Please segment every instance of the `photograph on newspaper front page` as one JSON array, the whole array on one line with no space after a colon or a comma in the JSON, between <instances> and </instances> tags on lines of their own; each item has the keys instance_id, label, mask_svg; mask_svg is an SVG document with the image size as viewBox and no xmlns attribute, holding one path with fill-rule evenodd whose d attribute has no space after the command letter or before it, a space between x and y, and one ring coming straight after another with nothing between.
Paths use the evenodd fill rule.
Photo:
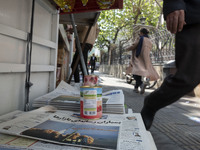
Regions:
<instances>
[{"instance_id":1,"label":"photograph on newspaper front page","mask_svg":"<svg viewBox=\"0 0 200 150\"><path fill-rule=\"evenodd\" d=\"M61 143L67 143L81 145L104 148L109 149L116 149L117 147L117 142L119 130L119 126L107 126L87 125L73 124L55 121L49 120L47 120L41 124L22 132L21 134L24 135L38 138L42 139L46 139L51 141L55 141Z\"/></svg>"}]
</instances>

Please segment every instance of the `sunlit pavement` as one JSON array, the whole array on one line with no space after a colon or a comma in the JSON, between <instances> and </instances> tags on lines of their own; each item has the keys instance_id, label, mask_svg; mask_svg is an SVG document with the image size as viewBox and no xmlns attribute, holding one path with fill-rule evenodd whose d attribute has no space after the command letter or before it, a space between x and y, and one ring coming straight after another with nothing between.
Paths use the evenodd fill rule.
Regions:
<instances>
[{"instance_id":1,"label":"sunlit pavement","mask_svg":"<svg viewBox=\"0 0 200 150\"><path fill-rule=\"evenodd\" d=\"M200 98L194 97L185 96L175 103L162 109L156 114L154 122L152 128L149 130L152 134L158 150L200 150ZM122 89L124 93L125 97L125 103L127 107L132 109L134 112L139 113L143 105L143 100L145 95L147 95L155 89L146 90L144 94L142 95L138 93L133 92L134 85L126 83L124 79L115 78L110 75L100 73L96 71L93 73L99 77L99 83L103 88L104 92L109 90L118 89Z\"/></svg>"}]
</instances>

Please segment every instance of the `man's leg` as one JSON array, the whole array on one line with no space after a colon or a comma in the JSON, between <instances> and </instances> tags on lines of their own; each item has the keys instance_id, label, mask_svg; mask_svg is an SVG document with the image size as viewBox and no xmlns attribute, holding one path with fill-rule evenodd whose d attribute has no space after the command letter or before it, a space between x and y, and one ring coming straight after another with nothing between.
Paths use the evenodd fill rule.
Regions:
<instances>
[{"instance_id":1,"label":"man's leg","mask_svg":"<svg viewBox=\"0 0 200 150\"><path fill-rule=\"evenodd\" d=\"M91 62L91 75L93 72L93 64Z\"/></svg>"},{"instance_id":2,"label":"man's leg","mask_svg":"<svg viewBox=\"0 0 200 150\"><path fill-rule=\"evenodd\" d=\"M192 91L200 82L200 68L199 70L200 62L200 25L188 25L186 26L185 26L182 32L177 33L176 38L176 63L177 71L175 75L171 75L166 78L160 88L159 88L147 96L145 98L144 105L141 112L142 117L146 127L148 129L150 128L155 114L158 110L177 101L180 98L186 94Z\"/></svg>"},{"instance_id":3,"label":"man's leg","mask_svg":"<svg viewBox=\"0 0 200 150\"><path fill-rule=\"evenodd\" d=\"M95 72L94 71L94 64L92 62L91 67L91 73Z\"/></svg>"},{"instance_id":4,"label":"man's leg","mask_svg":"<svg viewBox=\"0 0 200 150\"><path fill-rule=\"evenodd\" d=\"M96 68L96 61L94 61L94 65L93 72Z\"/></svg>"}]
</instances>

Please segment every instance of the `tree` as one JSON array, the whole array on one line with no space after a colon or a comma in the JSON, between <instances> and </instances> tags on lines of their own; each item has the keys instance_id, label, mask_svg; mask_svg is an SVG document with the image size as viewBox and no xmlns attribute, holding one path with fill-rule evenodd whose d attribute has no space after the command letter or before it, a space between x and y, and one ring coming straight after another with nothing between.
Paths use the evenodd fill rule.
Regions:
<instances>
[{"instance_id":1,"label":"tree","mask_svg":"<svg viewBox=\"0 0 200 150\"><path fill-rule=\"evenodd\" d=\"M162 8L160 7L162 2L158 1L150 0L124 0L124 8L120 10L116 9L117 10L108 10L102 11L100 16L98 20L98 23L100 27L100 31L96 45L100 50L108 51L107 52L109 56L108 63L109 65L110 63L111 48L111 44L117 44L117 42L122 41L124 41L121 43L125 43L128 41L132 38L133 29L133 25L140 23L140 18L145 17L146 19L146 25L156 26L158 24L160 15L161 15L161 10Z\"/></svg>"}]
</instances>

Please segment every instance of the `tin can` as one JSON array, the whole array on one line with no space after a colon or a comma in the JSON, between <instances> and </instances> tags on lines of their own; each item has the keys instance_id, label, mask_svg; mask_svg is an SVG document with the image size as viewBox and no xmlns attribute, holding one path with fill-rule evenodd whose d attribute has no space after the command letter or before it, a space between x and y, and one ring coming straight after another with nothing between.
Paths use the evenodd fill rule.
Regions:
<instances>
[{"instance_id":1,"label":"tin can","mask_svg":"<svg viewBox=\"0 0 200 150\"><path fill-rule=\"evenodd\" d=\"M102 87L98 86L93 87L85 86L81 86L80 89L80 114L81 118L88 119L98 119L102 117Z\"/></svg>"},{"instance_id":2,"label":"tin can","mask_svg":"<svg viewBox=\"0 0 200 150\"><path fill-rule=\"evenodd\" d=\"M98 76L92 75L85 75L84 78L84 82L83 86L92 86L93 87L94 86L98 86Z\"/></svg>"}]
</instances>

